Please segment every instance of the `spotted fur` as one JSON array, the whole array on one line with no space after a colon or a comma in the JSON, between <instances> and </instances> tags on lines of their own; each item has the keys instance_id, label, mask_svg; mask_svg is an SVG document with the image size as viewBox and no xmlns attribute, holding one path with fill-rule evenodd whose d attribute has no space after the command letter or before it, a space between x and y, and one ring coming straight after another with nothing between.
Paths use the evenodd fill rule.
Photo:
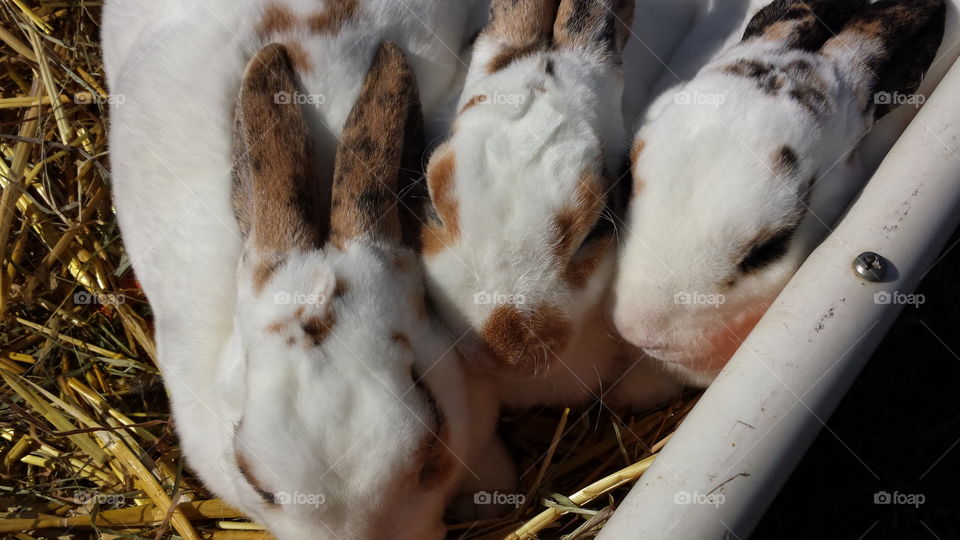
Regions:
<instances>
[{"instance_id":1,"label":"spotted fur","mask_svg":"<svg viewBox=\"0 0 960 540\"><path fill-rule=\"evenodd\" d=\"M619 171L628 149L620 109L623 76L620 56L635 2L622 0L583 1L577 0L494 1L491 7L492 21L477 39L454 133L431 157L427 177L433 216L422 233L429 289L439 312L456 336L465 336L459 347L477 369L498 373L503 379L539 377L522 396L505 390L506 403L572 403L588 399L600 384L596 372L612 371L616 353L604 354L611 339L608 330L590 323L602 317L604 295L613 270L614 200L620 191L611 172ZM593 372L588 383L581 382L587 369Z\"/></svg>"},{"instance_id":2,"label":"spotted fur","mask_svg":"<svg viewBox=\"0 0 960 540\"><path fill-rule=\"evenodd\" d=\"M778 0L760 9L748 25L742 40L715 57L692 79L673 88L654 103L636 139L643 149L631 160L636 193L631 203L626 241L615 286L614 321L622 336L658 359L672 372L699 386L710 382L837 217L865 179L856 148L888 108L874 98L878 90L913 93L943 36L944 6L943 0L883 0L868 5L864 0ZM888 77L889 73L909 74L909 79ZM712 98L697 103L693 97Z\"/></svg>"}]
</instances>

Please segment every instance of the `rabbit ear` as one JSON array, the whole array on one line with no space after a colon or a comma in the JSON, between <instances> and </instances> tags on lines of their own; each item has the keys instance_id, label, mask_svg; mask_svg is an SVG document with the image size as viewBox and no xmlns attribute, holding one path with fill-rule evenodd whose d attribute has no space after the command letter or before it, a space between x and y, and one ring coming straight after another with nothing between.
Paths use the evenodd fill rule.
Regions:
<instances>
[{"instance_id":1,"label":"rabbit ear","mask_svg":"<svg viewBox=\"0 0 960 540\"><path fill-rule=\"evenodd\" d=\"M760 10L750 21L745 31L743 40L759 39L782 42L785 48L794 48L814 51L820 48L828 39L836 34L852 16L867 5L867 0L776 0Z\"/></svg>"},{"instance_id":2,"label":"rabbit ear","mask_svg":"<svg viewBox=\"0 0 960 540\"><path fill-rule=\"evenodd\" d=\"M384 43L379 47L357 100L347 119L337 151L331 209L331 241L340 249L353 238L365 235L418 247L419 213L418 203L425 199L419 171L424 148L423 121L416 77L402 50L393 43Z\"/></svg>"},{"instance_id":3,"label":"rabbit ear","mask_svg":"<svg viewBox=\"0 0 960 540\"><path fill-rule=\"evenodd\" d=\"M635 9L635 0L596 0L588 2L580 0L562 0L554 27L554 41L557 46L580 48L597 51L610 56L616 63L620 62L622 52L630 35Z\"/></svg>"},{"instance_id":4,"label":"rabbit ear","mask_svg":"<svg viewBox=\"0 0 960 540\"><path fill-rule=\"evenodd\" d=\"M865 111L875 104L874 117L881 118L899 101L892 98L898 94L907 96L915 92L934 59L943 37L945 29L946 6L944 0L880 0L856 15L838 35L827 41L821 53L835 59L849 70Z\"/></svg>"},{"instance_id":5,"label":"rabbit ear","mask_svg":"<svg viewBox=\"0 0 960 540\"><path fill-rule=\"evenodd\" d=\"M476 51L475 65L483 67L487 73L494 73L503 69L516 60L533 53L544 50L549 47L553 25L557 10L557 0L493 0L490 9L490 20L480 36L481 40L491 46L481 48Z\"/></svg>"},{"instance_id":6,"label":"rabbit ear","mask_svg":"<svg viewBox=\"0 0 960 540\"><path fill-rule=\"evenodd\" d=\"M315 211L319 187L312 177L311 156L312 142L300 106L288 98L297 92L296 77L286 50L281 44L271 44L262 49L249 63L245 71L235 117L234 181L233 200L235 212L246 241L256 252L273 254L319 246L324 236L320 212Z\"/></svg>"}]
</instances>

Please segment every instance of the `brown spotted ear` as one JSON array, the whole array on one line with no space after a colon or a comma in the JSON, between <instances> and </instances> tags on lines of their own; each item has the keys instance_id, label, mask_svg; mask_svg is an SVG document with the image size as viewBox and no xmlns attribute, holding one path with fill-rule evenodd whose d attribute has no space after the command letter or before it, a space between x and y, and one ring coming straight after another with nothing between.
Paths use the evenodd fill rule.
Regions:
<instances>
[{"instance_id":1,"label":"brown spotted ear","mask_svg":"<svg viewBox=\"0 0 960 540\"><path fill-rule=\"evenodd\" d=\"M490 9L490 20L481 34L481 38L496 45L495 50L490 58L479 59L488 73L498 72L520 58L546 49L550 43L552 29L557 10L557 0L493 0Z\"/></svg>"},{"instance_id":2,"label":"brown spotted ear","mask_svg":"<svg viewBox=\"0 0 960 540\"><path fill-rule=\"evenodd\" d=\"M559 9L554 27L554 42L559 46L594 49L611 56L617 63L630 35L635 9L635 0L595 0L591 1L575 0L562 0Z\"/></svg>"},{"instance_id":3,"label":"brown spotted ear","mask_svg":"<svg viewBox=\"0 0 960 540\"><path fill-rule=\"evenodd\" d=\"M744 34L743 40L762 39L782 42L786 48L795 48L813 51L817 50L831 37L837 34L848 20L867 5L867 0L776 0L760 10L750 21Z\"/></svg>"},{"instance_id":4,"label":"brown spotted ear","mask_svg":"<svg viewBox=\"0 0 960 540\"><path fill-rule=\"evenodd\" d=\"M243 234L251 248L263 254L278 254L294 249L304 249L320 246L324 236L322 213L315 210L320 201L319 184L312 177L311 154L312 142L300 106L289 98L297 92L296 77L286 50L281 44L271 44L261 50L248 64L244 74L235 117L235 148L233 176L234 185L233 196L234 209Z\"/></svg>"},{"instance_id":5,"label":"brown spotted ear","mask_svg":"<svg viewBox=\"0 0 960 540\"><path fill-rule=\"evenodd\" d=\"M824 54L836 59L853 71L856 86L866 112L873 106L875 118L880 118L905 99L911 98L934 59L943 38L945 28L946 8L944 0L880 0L856 15L838 35L828 40L822 49Z\"/></svg>"},{"instance_id":6,"label":"brown spotted ear","mask_svg":"<svg viewBox=\"0 0 960 540\"><path fill-rule=\"evenodd\" d=\"M392 43L384 43L379 47L355 105L347 119L337 151L331 208L330 240L342 249L349 240L366 235L419 247L419 205L425 198L419 170L424 148L423 121L417 84L414 72L401 49Z\"/></svg>"}]
</instances>

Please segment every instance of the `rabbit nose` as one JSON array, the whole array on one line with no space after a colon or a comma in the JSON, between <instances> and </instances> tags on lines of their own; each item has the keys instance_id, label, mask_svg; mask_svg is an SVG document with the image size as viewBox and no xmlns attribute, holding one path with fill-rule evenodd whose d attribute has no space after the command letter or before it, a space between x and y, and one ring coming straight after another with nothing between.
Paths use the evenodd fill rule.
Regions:
<instances>
[{"instance_id":1,"label":"rabbit nose","mask_svg":"<svg viewBox=\"0 0 960 540\"><path fill-rule=\"evenodd\" d=\"M630 343L648 350L663 349L667 347L665 336L667 335L670 329L670 319L663 312L643 312L635 309L627 308L617 310L614 316L615 324L620 332Z\"/></svg>"},{"instance_id":2,"label":"rabbit nose","mask_svg":"<svg viewBox=\"0 0 960 540\"><path fill-rule=\"evenodd\" d=\"M547 305L529 311L523 312L515 306L499 306L493 310L487 319L480 334L482 338L488 359L492 359L496 371L507 371L524 376L543 375L549 366L565 349L569 341L572 330L572 326L568 318L557 308Z\"/></svg>"}]
</instances>

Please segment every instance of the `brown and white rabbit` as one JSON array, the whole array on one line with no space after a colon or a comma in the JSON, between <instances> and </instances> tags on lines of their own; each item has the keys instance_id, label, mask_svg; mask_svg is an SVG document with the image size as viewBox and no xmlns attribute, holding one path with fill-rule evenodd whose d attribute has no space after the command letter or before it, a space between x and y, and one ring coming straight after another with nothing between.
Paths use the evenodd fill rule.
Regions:
<instances>
[{"instance_id":1,"label":"brown and white rabbit","mask_svg":"<svg viewBox=\"0 0 960 540\"><path fill-rule=\"evenodd\" d=\"M615 292L615 322L622 335L689 382L704 386L717 374L805 258L834 223L867 176L855 149L877 121L904 97L912 97L936 53L944 32L944 0L883 0L869 5L866 0L778 0L759 10L747 26L742 41L705 65L693 79L669 90L653 104L632 148L633 193Z\"/></svg>"},{"instance_id":2,"label":"brown and white rabbit","mask_svg":"<svg viewBox=\"0 0 960 540\"><path fill-rule=\"evenodd\" d=\"M111 155L115 204L128 253L153 309L160 363L182 447L190 466L216 495L267 525L278 538L439 539L444 535L441 513L461 482L510 487L510 464L493 438L498 404L492 386L482 376L467 377L450 338L430 320L417 251L419 227L411 219L419 199L413 178L422 158L423 136L420 90L430 118L442 115L445 92L456 92L460 60L453 51L468 39L468 10L462 4L438 1L326 1L136 2L108 1L104 21L104 46L110 90L126 98L111 107Z\"/></svg>"},{"instance_id":3,"label":"brown and white rabbit","mask_svg":"<svg viewBox=\"0 0 960 540\"><path fill-rule=\"evenodd\" d=\"M477 39L453 133L432 155L427 176L433 213L423 232L424 254L429 292L458 341L458 348L479 370L496 372L502 381L504 402L510 406L581 403L598 396L605 382L616 380L623 371L623 353L606 316L606 297L614 266L617 178L623 168L627 141L621 114L623 83L622 53L633 17L634 0L575 1L571 0L492 1L490 22Z\"/></svg>"}]
</instances>

